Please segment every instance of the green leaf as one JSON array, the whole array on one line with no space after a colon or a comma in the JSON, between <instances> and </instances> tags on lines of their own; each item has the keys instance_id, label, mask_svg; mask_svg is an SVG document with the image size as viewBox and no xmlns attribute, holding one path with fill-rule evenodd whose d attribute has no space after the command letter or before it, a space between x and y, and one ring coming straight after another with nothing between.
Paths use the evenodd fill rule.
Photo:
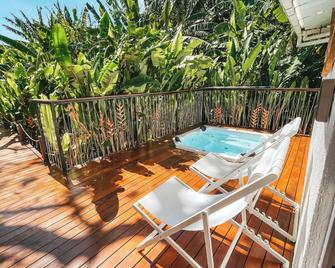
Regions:
<instances>
[{"instance_id":1,"label":"green leaf","mask_svg":"<svg viewBox=\"0 0 335 268\"><path fill-rule=\"evenodd\" d=\"M235 10L233 10L233 11L230 18L230 22L229 22L231 27L234 29L236 29L235 13Z\"/></svg>"},{"instance_id":2,"label":"green leaf","mask_svg":"<svg viewBox=\"0 0 335 268\"><path fill-rule=\"evenodd\" d=\"M140 87L146 84L159 84L159 82L155 79L149 76L142 74L139 75L129 80L124 83L124 87Z\"/></svg>"},{"instance_id":3,"label":"green leaf","mask_svg":"<svg viewBox=\"0 0 335 268\"><path fill-rule=\"evenodd\" d=\"M185 57L185 58L180 65L177 65L178 68L185 68L186 66L193 69L197 71L199 71L203 69L206 69L212 66L213 62L213 60L209 57L201 55L195 55L193 56L189 56Z\"/></svg>"},{"instance_id":4,"label":"green leaf","mask_svg":"<svg viewBox=\"0 0 335 268\"><path fill-rule=\"evenodd\" d=\"M152 64L156 67L160 67L165 65L165 57L164 52L162 48L157 48L151 51L151 58Z\"/></svg>"},{"instance_id":5,"label":"green leaf","mask_svg":"<svg viewBox=\"0 0 335 268\"><path fill-rule=\"evenodd\" d=\"M37 97L39 93L40 85L40 81L39 81L37 82L33 85L33 86L31 90L31 95L32 93L33 97Z\"/></svg>"},{"instance_id":6,"label":"green leaf","mask_svg":"<svg viewBox=\"0 0 335 268\"><path fill-rule=\"evenodd\" d=\"M168 83L168 90L170 91L174 91L180 89L182 86L183 78L185 71L184 69L179 69L181 70L176 70L173 74Z\"/></svg>"},{"instance_id":7,"label":"green leaf","mask_svg":"<svg viewBox=\"0 0 335 268\"><path fill-rule=\"evenodd\" d=\"M0 33L0 41L2 41L10 46L11 46L16 49L22 52L22 53L26 53L29 55L33 56L37 56L37 52L36 51L32 49L27 47L22 41L18 41L2 35Z\"/></svg>"},{"instance_id":8,"label":"green leaf","mask_svg":"<svg viewBox=\"0 0 335 268\"><path fill-rule=\"evenodd\" d=\"M237 84L237 79L235 69L236 62L234 58L231 56L229 56L227 62L227 69L229 72L230 73L231 85L233 85L233 86Z\"/></svg>"},{"instance_id":9,"label":"green leaf","mask_svg":"<svg viewBox=\"0 0 335 268\"><path fill-rule=\"evenodd\" d=\"M139 65L140 67L140 73L142 74L146 74L148 69L148 67L147 60L142 61Z\"/></svg>"},{"instance_id":10,"label":"green leaf","mask_svg":"<svg viewBox=\"0 0 335 268\"><path fill-rule=\"evenodd\" d=\"M79 64L79 65L88 63L88 61L85 55L81 52L78 54L77 60L77 64Z\"/></svg>"},{"instance_id":11,"label":"green leaf","mask_svg":"<svg viewBox=\"0 0 335 268\"><path fill-rule=\"evenodd\" d=\"M224 34L228 31L229 31L229 24L225 22L221 22L223 23L220 23L214 27L214 32L219 35Z\"/></svg>"},{"instance_id":12,"label":"green leaf","mask_svg":"<svg viewBox=\"0 0 335 268\"><path fill-rule=\"evenodd\" d=\"M72 97L83 95L88 95L90 94L82 91L88 86L90 79L90 66L86 64L82 65L73 65L69 66L66 70L66 74L70 81L71 85L76 91L71 92L76 95ZM92 86L94 85L89 85Z\"/></svg>"},{"instance_id":13,"label":"green leaf","mask_svg":"<svg viewBox=\"0 0 335 268\"><path fill-rule=\"evenodd\" d=\"M61 145L63 152L65 152L65 153L69 150L70 144L70 136L68 132L66 132L63 136L62 138Z\"/></svg>"},{"instance_id":14,"label":"green leaf","mask_svg":"<svg viewBox=\"0 0 335 268\"><path fill-rule=\"evenodd\" d=\"M14 68L14 72L15 76L16 79L21 81L26 79L27 77L27 73L25 68L21 63L17 63Z\"/></svg>"},{"instance_id":15,"label":"green leaf","mask_svg":"<svg viewBox=\"0 0 335 268\"><path fill-rule=\"evenodd\" d=\"M203 41L197 38L193 38L190 42L179 54L176 60L177 61L182 61L185 57L193 54L193 50L199 46L203 43Z\"/></svg>"},{"instance_id":16,"label":"green leaf","mask_svg":"<svg viewBox=\"0 0 335 268\"><path fill-rule=\"evenodd\" d=\"M54 24L52 28L52 44L54 51L56 60L60 63L65 65L66 66L71 65L72 61L69 49L68 42L66 34L64 27L60 24Z\"/></svg>"},{"instance_id":17,"label":"green leaf","mask_svg":"<svg viewBox=\"0 0 335 268\"><path fill-rule=\"evenodd\" d=\"M164 3L162 12L163 24L167 30L167 27L168 29L169 24L171 9L171 4L170 0L165 0Z\"/></svg>"},{"instance_id":18,"label":"green leaf","mask_svg":"<svg viewBox=\"0 0 335 268\"><path fill-rule=\"evenodd\" d=\"M288 19L281 5L279 4L277 8L273 11L273 13L278 21L282 23L287 23L288 21Z\"/></svg>"},{"instance_id":19,"label":"green leaf","mask_svg":"<svg viewBox=\"0 0 335 268\"><path fill-rule=\"evenodd\" d=\"M233 45L234 45L232 41L231 40L227 42L226 45L227 51L227 55L232 55Z\"/></svg>"},{"instance_id":20,"label":"green leaf","mask_svg":"<svg viewBox=\"0 0 335 268\"><path fill-rule=\"evenodd\" d=\"M100 20L100 16L95 9L95 8L88 3L86 3L86 6L88 9L92 14L94 18L98 21Z\"/></svg>"},{"instance_id":21,"label":"green leaf","mask_svg":"<svg viewBox=\"0 0 335 268\"><path fill-rule=\"evenodd\" d=\"M300 86L302 88L308 88L309 86L309 79L306 75L302 80Z\"/></svg>"},{"instance_id":22,"label":"green leaf","mask_svg":"<svg viewBox=\"0 0 335 268\"><path fill-rule=\"evenodd\" d=\"M103 38L107 37L108 35L110 24L110 20L109 16L107 12L105 12L102 17L100 21L100 36Z\"/></svg>"},{"instance_id":23,"label":"green leaf","mask_svg":"<svg viewBox=\"0 0 335 268\"><path fill-rule=\"evenodd\" d=\"M298 70L301 66L301 62L297 56L292 60L291 59L291 63L289 67L290 68L287 68L285 72L285 76L288 78L295 75Z\"/></svg>"},{"instance_id":24,"label":"green leaf","mask_svg":"<svg viewBox=\"0 0 335 268\"><path fill-rule=\"evenodd\" d=\"M246 26L245 25L246 8L243 2L244 1L237 0L233 0L235 13L236 19L236 23L240 29L242 29Z\"/></svg>"},{"instance_id":25,"label":"green leaf","mask_svg":"<svg viewBox=\"0 0 335 268\"><path fill-rule=\"evenodd\" d=\"M176 54L174 55L178 55L178 53L182 50L183 46L183 37L181 31L181 26L180 26L177 31L175 36L174 37L172 41L172 51Z\"/></svg>"},{"instance_id":26,"label":"green leaf","mask_svg":"<svg viewBox=\"0 0 335 268\"><path fill-rule=\"evenodd\" d=\"M255 48L251 51L249 55L243 64L242 67L243 72L246 73L253 64L258 56L262 49L262 44L260 43L258 43Z\"/></svg>"},{"instance_id":27,"label":"green leaf","mask_svg":"<svg viewBox=\"0 0 335 268\"><path fill-rule=\"evenodd\" d=\"M103 89L102 95L108 95L112 93L116 86L119 76L118 65L115 63L111 61L104 66L101 71L98 78L98 81L101 85L102 91Z\"/></svg>"},{"instance_id":28,"label":"green leaf","mask_svg":"<svg viewBox=\"0 0 335 268\"><path fill-rule=\"evenodd\" d=\"M203 12L199 12L194 14L193 14L189 16L188 20L190 21L194 21L202 19L205 19L208 14L209 13Z\"/></svg>"},{"instance_id":29,"label":"green leaf","mask_svg":"<svg viewBox=\"0 0 335 268\"><path fill-rule=\"evenodd\" d=\"M51 109L49 104L40 104L39 106L41 118L41 122L43 131L43 133L48 142L56 148L53 149L57 150L56 145L57 147L57 143L55 131L55 127L53 122L52 117ZM45 95L41 94L41 99L48 99Z\"/></svg>"},{"instance_id":30,"label":"green leaf","mask_svg":"<svg viewBox=\"0 0 335 268\"><path fill-rule=\"evenodd\" d=\"M7 83L14 92L17 98L18 97L20 96L20 92L19 88L17 84L12 78L8 77L7 77L6 81Z\"/></svg>"}]
</instances>

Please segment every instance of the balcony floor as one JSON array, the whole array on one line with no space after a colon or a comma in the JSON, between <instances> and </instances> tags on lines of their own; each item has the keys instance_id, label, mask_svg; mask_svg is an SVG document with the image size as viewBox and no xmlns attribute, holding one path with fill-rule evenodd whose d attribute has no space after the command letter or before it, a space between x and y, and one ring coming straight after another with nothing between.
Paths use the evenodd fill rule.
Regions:
<instances>
[{"instance_id":1,"label":"balcony floor","mask_svg":"<svg viewBox=\"0 0 335 268\"><path fill-rule=\"evenodd\" d=\"M135 250L135 246L152 230L131 207L132 203L175 174L195 189L200 188L202 180L187 169L198 157L193 154L174 149L169 142L155 143L137 150L117 155L113 160L91 163L80 170L73 171L69 176L71 183L65 188L64 180L60 174L43 165L38 155L28 146L23 146L14 140L16 136L3 136L0 141L0 267L14 266L19 267L58 267L62 266L73 267L147 267L151 266L164 267L185 267L189 265L173 249L163 242L147 249L141 254ZM294 137L291 143L288 158L281 177L276 183L276 187L286 192L288 196L300 202L302 195L309 143L309 137ZM228 267L280 267L279 263L261 248L246 237L242 236L229 262ZM286 228L292 227L290 208L265 190L257 206ZM203 266L207 265L202 232L181 232L173 237L181 246ZM292 259L294 245L255 218L249 216L248 224L269 240L274 248L288 259ZM216 265L220 264L236 231L230 224L224 224L216 228L212 238Z\"/></svg>"}]
</instances>

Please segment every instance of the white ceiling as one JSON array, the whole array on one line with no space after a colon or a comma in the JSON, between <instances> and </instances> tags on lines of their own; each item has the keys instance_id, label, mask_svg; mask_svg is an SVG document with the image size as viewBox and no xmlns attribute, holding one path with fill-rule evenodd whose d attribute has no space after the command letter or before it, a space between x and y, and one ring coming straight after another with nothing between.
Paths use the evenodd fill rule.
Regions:
<instances>
[{"instance_id":1,"label":"white ceiling","mask_svg":"<svg viewBox=\"0 0 335 268\"><path fill-rule=\"evenodd\" d=\"M331 20L332 8L335 8L335 0L280 0L284 10L288 17L290 22L298 36L298 45L303 46L308 45L328 42L328 40L330 29L329 25Z\"/></svg>"}]
</instances>

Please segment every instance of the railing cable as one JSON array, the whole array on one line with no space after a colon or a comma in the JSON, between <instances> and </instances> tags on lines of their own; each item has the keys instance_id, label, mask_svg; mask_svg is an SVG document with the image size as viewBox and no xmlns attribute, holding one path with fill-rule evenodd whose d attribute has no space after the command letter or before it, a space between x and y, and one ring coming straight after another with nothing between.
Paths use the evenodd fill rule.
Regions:
<instances>
[{"instance_id":1,"label":"railing cable","mask_svg":"<svg viewBox=\"0 0 335 268\"><path fill-rule=\"evenodd\" d=\"M39 141L40 140L33 139L27 132L24 128L21 123L14 123L18 125L19 125L27 137L32 141L38 143Z\"/></svg>"}]
</instances>

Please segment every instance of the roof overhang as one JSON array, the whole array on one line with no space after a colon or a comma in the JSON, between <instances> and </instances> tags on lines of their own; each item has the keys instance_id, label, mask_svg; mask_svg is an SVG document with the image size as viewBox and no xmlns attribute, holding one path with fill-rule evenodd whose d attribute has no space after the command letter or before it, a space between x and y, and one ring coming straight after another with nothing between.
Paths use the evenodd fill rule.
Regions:
<instances>
[{"instance_id":1,"label":"roof overhang","mask_svg":"<svg viewBox=\"0 0 335 268\"><path fill-rule=\"evenodd\" d=\"M330 26L332 10L335 6L335 0L280 0L282 6L292 26L298 37L298 46L305 46L326 43L328 42L330 33Z\"/></svg>"}]
</instances>

